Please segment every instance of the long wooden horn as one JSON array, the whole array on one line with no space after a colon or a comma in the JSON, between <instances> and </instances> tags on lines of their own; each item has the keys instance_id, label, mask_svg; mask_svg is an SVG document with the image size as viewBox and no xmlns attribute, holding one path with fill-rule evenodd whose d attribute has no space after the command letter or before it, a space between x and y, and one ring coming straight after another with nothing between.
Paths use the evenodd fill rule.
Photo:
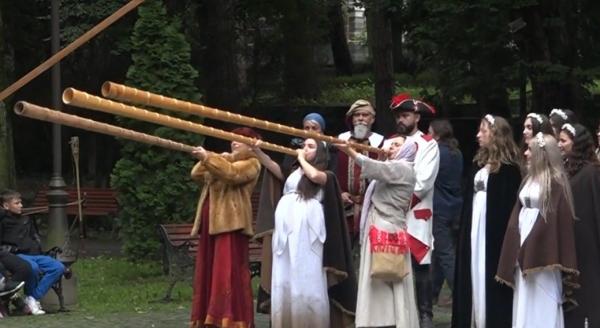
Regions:
<instances>
[{"instance_id":1,"label":"long wooden horn","mask_svg":"<svg viewBox=\"0 0 600 328\"><path fill-rule=\"evenodd\" d=\"M109 81L102 84L102 95L107 98L144 105L201 116L223 121L239 124L290 135L306 138L311 138L331 143L341 143L345 142L337 138L310 131L307 131L271 122L237 114L189 102L167 97ZM362 144L355 143L351 143L352 147L361 150L376 153L384 153L381 149Z\"/></svg>"},{"instance_id":2,"label":"long wooden horn","mask_svg":"<svg viewBox=\"0 0 600 328\"><path fill-rule=\"evenodd\" d=\"M35 119L59 124L121 138L139 142L172 150L191 153L195 147L170 140L161 138L112 125L88 119L39 106L23 101L18 101L14 107L14 112L19 115Z\"/></svg>"},{"instance_id":3,"label":"long wooden horn","mask_svg":"<svg viewBox=\"0 0 600 328\"><path fill-rule=\"evenodd\" d=\"M131 0L118 10L95 26L58 52L42 63L25 75L5 89L0 94L0 102L6 98L54 65L59 62L65 57L108 27L121 18L126 14L140 5L145 0Z\"/></svg>"},{"instance_id":4,"label":"long wooden horn","mask_svg":"<svg viewBox=\"0 0 600 328\"><path fill-rule=\"evenodd\" d=\"M255 139L196 123L134 107L99 97L71 88L67 88L63 93L62 99L64 103L84 108L140 120L177 129L183 130L209 136L232 141L236 141L248 144L253 144ZM266 142L262 142L260 147L266 149L291 155L296 156L297 152L290 148Z\"/></svg>"}]
</instances>

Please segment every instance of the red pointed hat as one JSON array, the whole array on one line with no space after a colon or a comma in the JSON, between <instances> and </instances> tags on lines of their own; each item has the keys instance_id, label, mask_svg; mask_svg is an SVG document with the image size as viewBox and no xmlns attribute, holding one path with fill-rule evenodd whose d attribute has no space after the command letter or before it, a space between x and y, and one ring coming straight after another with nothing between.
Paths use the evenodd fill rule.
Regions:
<instances>
[{"instance_id":1,"label":"red pointed hat","mask_svg":"<svg viewBox=\"0 0 600 328\"><path fill-rule=\"evenodd\" d=\"M422 101L413 98L407 93L401 93L394 96L391 101L390 109L396 112L409 111L422 114L425 113L435 115L436 111L433 106Z\"/></svg>"}]
</instances>

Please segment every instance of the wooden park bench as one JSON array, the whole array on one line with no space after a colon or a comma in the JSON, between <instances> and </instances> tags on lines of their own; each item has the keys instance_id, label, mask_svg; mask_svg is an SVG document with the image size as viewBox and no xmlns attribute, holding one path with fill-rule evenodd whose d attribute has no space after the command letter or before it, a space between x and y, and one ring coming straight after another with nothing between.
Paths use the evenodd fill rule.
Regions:
<instances>
[{"instance_id":1,"label":"wooden park bench","mask_svg":"<svg viewBox=\"0 0 600 328\"><path fill-rule=\"evenodd\" d=\"M162 247L163 267L164 273L170 277L170 282L166 293L162 300L164 302L168 302L172 300L171 295L174 287L178 281L182 281L193 277L197 248L198 248L199 236L190 236L190 234L193 224L185 223L187 224L162 224L158 226L159 234L162 241ZM252 277L259 276L261 267L261 257L262 245L256 241L251 240L249 244L249 269ZM255 222L259 196L256 191L252 196L253 217Z\"/></svg>"},{"instance_id":2,"label":"wooden park bench","mask_svg":"<svg viewBox=\"0 0 600 328\"><path fill-rule=\"evenodd\" d=\"M115 215L118 211L118 204L116 198L116 191L109 188L81 187L82 208L83 216L106 216ZM45 188L38 191L32 204L27 210L36 211L46 209L47 211L49 205L46 194L49 190ZM67 187L64 189L68 194L68 205L66 209L67 215L78 216L77 195L77 189L74 187Z\"/></svg>"},{"instance_id":3,"label":"wooden park bench","mask_svg":"<svg viewBox=\"0 0 600 328\"><path fill-rule=\"evenodd\" d=\"M84 218L91 217L107 216L108 217L115 217L118 211L118 203L116 197L116 191L108 188L81 187L82 213ZM37 192L34 200L30 207L22 209L24 214L48 213L49 207L47 196L48 189L44 188ZM66 209L67 216L75 217L79 216L77 189L74 187L68 187L64 189L68 194L68 199ZM83 224L80 231L85 237L85 229Z\"/></svg>"}]
</instances>

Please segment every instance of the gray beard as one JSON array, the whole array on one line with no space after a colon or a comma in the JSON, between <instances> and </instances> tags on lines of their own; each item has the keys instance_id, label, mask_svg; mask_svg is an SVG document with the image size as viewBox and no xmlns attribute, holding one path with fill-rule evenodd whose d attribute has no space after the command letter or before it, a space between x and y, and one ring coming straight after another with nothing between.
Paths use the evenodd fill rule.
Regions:
<instances>
[{"instance_id":1,"label":"gray beard","mask_svg":"<svg viewBox=\"0 0 600 328\"><path fill-rule=\"evenodd\" d=\"M358 140L362 140L366 139L370 132L370 128L366 125L358 124L353 127L352 135L353 137L354 138Z\"/></svg>"}]
</instances>

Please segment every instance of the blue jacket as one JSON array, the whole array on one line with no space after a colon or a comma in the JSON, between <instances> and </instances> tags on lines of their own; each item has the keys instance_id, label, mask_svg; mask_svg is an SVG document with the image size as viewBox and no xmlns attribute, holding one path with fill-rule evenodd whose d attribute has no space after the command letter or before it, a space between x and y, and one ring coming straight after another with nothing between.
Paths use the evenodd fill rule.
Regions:
<instances>
[{"instance_id":1,"label":"blue jacket","mask_svg":"<svg viewBox=\"0 0 600 328\"><path fill-rule=\"evenodd\" d=\"M440 162L439 169L436 179L434 188L433 213L435 217L440 216L450 219L456 219L460 214L463 201L461 186L463 167L463 157L460 150L451 150L449 146L443 143L439 143Z\"/></svg>"}]
</instances>

